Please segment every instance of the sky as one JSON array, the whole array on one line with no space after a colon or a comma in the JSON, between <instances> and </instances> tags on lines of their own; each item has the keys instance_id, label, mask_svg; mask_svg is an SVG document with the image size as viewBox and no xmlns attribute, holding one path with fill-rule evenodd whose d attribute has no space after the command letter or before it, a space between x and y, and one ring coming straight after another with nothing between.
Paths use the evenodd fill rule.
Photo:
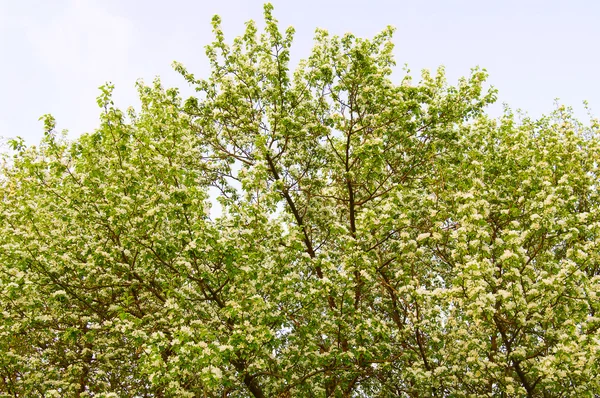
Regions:
<instances>
[{"instance_id":1,"label":"sky","mask_svg":"<svg viewBox=\"0 0 600 398\"><path fill-rule=\"evenodd\" d=\"M99 122L96 100L99 86L110 81L115 85L115 102L121 109L138 103L134 84L139 78L149 83L159 75L165 86L180 88L185 96L194 94L185 81L171 67L172 61L179 61L198 77L208 76L208 64L203 47L212 41L211 18L216 14L221 16L226 37L229 41L243 32L247 20L262 21L262 0L169 0L0 0L0 137L23 137L28 144L37 144L43 133L40 115L51 113L56 118L58 129L67 129L71 138L95 130ZM575 108L577 114L585 117L582 101L587 100L596 116L600 116L600 54L598 47L600 36L600 2L596 0L526 0L482 1L437 0L405 1L272 0L275 15L282 28L292 25L297 29L291 55L297 60L309 55L315 28L325 28L335 35L349 32L362 37L371 37L389 24L397 28L394 40L398 71L393 77L399 82L403 76L401 66L407 64L416 79L423 68L434 70L441 65L445 66L450 83L469 73L472 67L481 66L490 73L489 83L499 90L499 101L488 111L495 116L500 114L503 103L537 117L552 110L556 99Z\"/></svg>"}]
</instances>

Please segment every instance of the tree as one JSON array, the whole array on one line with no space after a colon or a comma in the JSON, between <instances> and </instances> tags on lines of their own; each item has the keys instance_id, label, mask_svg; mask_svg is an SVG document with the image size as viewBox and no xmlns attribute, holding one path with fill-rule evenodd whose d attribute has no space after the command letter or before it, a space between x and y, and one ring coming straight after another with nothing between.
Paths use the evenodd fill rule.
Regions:
<instances>
[{"instance_id":1,"label":"tree","mask_svg":"<svg viewBox=\"0 0 600 398\"><path fill-rule=\"evenodd\" d=\"M478 396L530 397L591 396L599 392L600 318L600 200L598 192L599 123L581 124L565 106L538 121L516 116L509 110L497 121L486 116L483 109L495 99L495 90L484 90L486 71L475 69L455 86L447 85L442 68L434 76L425 71L417 84L408 75L394 85L391 27L369 40L317 30L313 52L292 71L289 64L293 29L280 32L267 4L263 34L249 21L245 34L227 45L216 16L213 20L215 40L206 50L213 70L207 79L197 79L178 63L174 66L197 90L199 96L182 101L177 90L138 83L142 110L121 112L111 101L112 85L104 86L97 103L103 109L100 128L71 142L56 132L53 117L45 116L45 134L40 145L28 147L16 139L2 172L0 212L0 395L8 397L313 397L473 397Z\"/></svg>"}]
</instances>

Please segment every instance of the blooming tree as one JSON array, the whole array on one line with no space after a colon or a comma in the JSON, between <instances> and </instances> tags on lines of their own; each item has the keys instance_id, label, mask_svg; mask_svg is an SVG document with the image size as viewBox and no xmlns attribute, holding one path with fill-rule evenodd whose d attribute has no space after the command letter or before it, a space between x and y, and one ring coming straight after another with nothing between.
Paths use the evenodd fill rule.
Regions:
<instances>
[{"instance_id":1,"label":"blooming tree","mask_svg":"<svg viewBox=\"0 0 600 398\"><path fill-rule=\"evenodd\" d=\"M497 121L482 112L495 98L495 90L485 90L486 71L476 69L454 87L446 82L442 68L434 76L425 71L416 84L407 74L398 85L392 81L391 27L369 40L317 30L312 53L292 70L289 57L294 30L279 31L271 6L266 4L264 33L249 21L244 35L227 44L216 16L213 20L215 41L206 48L212 71L206 79L198 79L178 63L175 67L199 93L183 102L176 90L138 83L141 110L120 111L111 100L112 85L104 86L97 102L102 109L100 128L71 142L56 132L52 116L44 116L45 134L39 146L26 147L19 139L10 141L14 153L5 159L0 186L0 396L13 397L521 397L591 397L600 391L600 270L599 123L580 124L564 106L538 121L516 116L509 110Z\"/></svg>"}]
</instances>

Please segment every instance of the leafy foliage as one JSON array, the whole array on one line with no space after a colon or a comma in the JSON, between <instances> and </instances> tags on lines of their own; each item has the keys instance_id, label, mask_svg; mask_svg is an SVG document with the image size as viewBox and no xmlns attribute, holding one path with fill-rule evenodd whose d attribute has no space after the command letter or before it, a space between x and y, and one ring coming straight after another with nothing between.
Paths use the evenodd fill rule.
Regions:
<instances>
[{"instance_id":1,"label":"leafy foliage","mask_svg":"<svg viewBox=\"0 0 600 398\"><path fill-rule=\"evenodd\" d=\"M10 141L14 154L4 165L0 190L0 395L8 397L249 397L376 396L435 397L526 396L530 397L591 396L600 390L600 317L600 198L598 192L599 124L583 125L563 106L541 120L520 119L509 110L497 121L482 112L495 98L495 90L484 90L486 71L476 69L455 86L447 85L442 68L434 76L425 71L417 84L408 75L397 85L392 80L391 27L369 40L317 30L313 52L292 71L289 58L294 30L280 31L267 4L263 34L249 21L245 34L227 45L216 16L213 21L215 40L206 50L213 70L207 79L197 79L178 63L174 67L198 90L198 97L183 101L176 90L138 83L142 110L122 112L111 101L112 86L104 86L97 103L103 109L100 128L71 142L56 134L53 117L44 116L45 135L39 147L27 147L19 139Z\"/></svg>"}]
</instances>

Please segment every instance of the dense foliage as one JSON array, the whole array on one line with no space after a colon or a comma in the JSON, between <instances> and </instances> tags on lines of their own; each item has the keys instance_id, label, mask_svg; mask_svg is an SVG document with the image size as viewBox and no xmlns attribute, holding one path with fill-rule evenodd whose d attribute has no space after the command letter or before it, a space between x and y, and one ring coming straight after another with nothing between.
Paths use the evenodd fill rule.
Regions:
<instances>
[{"instance_id":1,"label":"dense foliage","mask_svg":"<svg viewBox=\"0 0 600 398\"><path fill-rule=\"evenodd\" d=\"M53 117L45 116L46 133L40 145L28 147L16 139L2 169L0 189L0 397L521 397L591 397L600 390L600 198L598 192L599 124L582 125L564 106L538 121L516 116L509 110L497 121L482 112L495 98L495 91L484 89L486 73L477 69L455 86L448 85L441 69L434 75L424 72L417 84L408 75L397 85L392 80L392 28L367 41L348 34L338 38L318 29L312 54L291 71L289 51L294 30L280 32L267 4L264 34L249 22L244 35L227 44L215 17L215 42L206 48L213 69L208 79L197 79L177 63L174 67L198 90L198 97L183 101L176 90L138 84L142 110L122 112L112 104L110 86L103 87L98 102L103 110L99 129L70 142L55 132Z\"/></svg>"}]
</instances>

